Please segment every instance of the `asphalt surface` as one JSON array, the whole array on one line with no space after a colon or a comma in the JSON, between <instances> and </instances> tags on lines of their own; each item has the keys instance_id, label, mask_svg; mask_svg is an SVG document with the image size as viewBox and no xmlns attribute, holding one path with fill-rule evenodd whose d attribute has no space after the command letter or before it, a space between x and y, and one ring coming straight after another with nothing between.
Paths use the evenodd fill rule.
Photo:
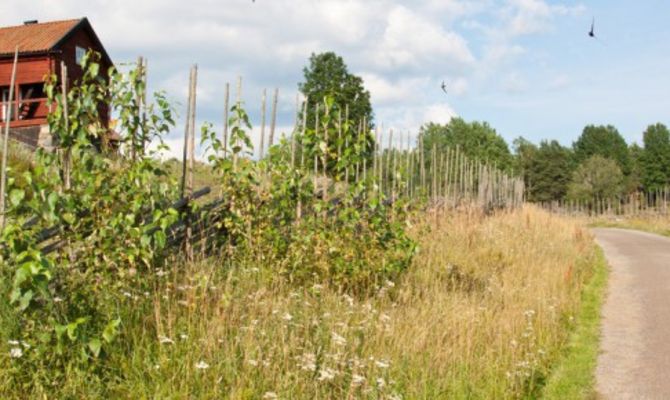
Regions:
<instances>
[{"instance_id":1,"label":"asphalt surface","mask_svg":"<svg viewBox=\"0 0 670 400\"><path fill-rule=\"evenodd\" d=\"M602 328L601 347L596 370L596 388L599 398L608 399L670 399L670 238L631 230L598 228L593 230L598 243L602 248L611 267L607 297L602 312Z\"/></svg>"}]
</instances>

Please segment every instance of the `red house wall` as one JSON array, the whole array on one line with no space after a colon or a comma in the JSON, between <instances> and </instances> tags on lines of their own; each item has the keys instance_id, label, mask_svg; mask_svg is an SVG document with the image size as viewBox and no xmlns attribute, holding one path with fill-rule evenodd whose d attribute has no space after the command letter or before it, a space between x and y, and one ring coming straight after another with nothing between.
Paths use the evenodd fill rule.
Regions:
<instances>
[{"instance_id":1,"label":"red house wall","mask_svg":"<svg viewBox=\"0 0 670 400\"><path fill-rule=\"evenodd\" d=\"M30 57L23 56L19 58L19 63L17 67L17 75L16 80L19 84L43 82L45 76L51 72L50 56L42 56ZM3 59L0 59L0 86L8 86L11 80L11 76L13 63L13 58L7 58Z\"/></svg>"}]
</instances>

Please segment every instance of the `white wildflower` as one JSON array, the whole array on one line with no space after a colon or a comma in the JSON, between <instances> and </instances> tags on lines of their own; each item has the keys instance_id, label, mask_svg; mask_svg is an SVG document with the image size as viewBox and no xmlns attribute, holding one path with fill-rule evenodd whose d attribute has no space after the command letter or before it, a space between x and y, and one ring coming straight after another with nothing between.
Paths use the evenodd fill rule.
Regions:
<instances>
[{"instance_id":1,"label":"white wildflower","mask_svg":"<svg viewBox=\"0 0 670 400\"><path fill-rule=\"evenodd\" d=\"M199 361L195 366L196 369L205 369L209 368L209 364L203 361Z\"/></svg>"},{"instance_id":2,"label":"white wildflower","mask_svg":"<svg viewBox=\"0 0 670 400\"><path fill-rule=\"evenodd\" d=\"M352 385L357 386L361 385L366 381L365 377L362 376L357 374L353 374L352 377Z\"/></svg>"},{"instance_id":3,"label":"white wildflower","mask_svg":"<svg viewBox=\"0 0 670 400\"><path fill-rule=\"evenodd\" d=\"M335 376L336 374L337 373L329 368L324 368L319 371L319 377L317 378L319 381L323 381L332 380Z\"/></svg>"},{"instance_id":4,"label":"white wildflower","mask_svg":"<svg viewBox=\"0 0 670 400\"><path fill-rule=\"evenodd\" d=\"M57 296L53 298L53 301L56 303L62 302L64 300L60 297Z\"/></svg>"},{"instance_id":5,"label":"white wildflower","mask_svg":"<svg viewBox=\"0 0 670 400\"><path fill-rule=\"evenodd\" d=\"M159 336L159 342L162 344L173 344L174 342L173 340L165 336Z\"/></svg>"},{"instance_id":6,"label":"white wildflower","mask_svg":"<svg viewBox=\"0 0 670 400\"><path fill-rule=\"evenodd\" d=\"M8 340L8 344L12 346L17 346L21 343L17 340Z\"/></svg>"},{"instance_id":7,"label":"white wildflower","mask_svg":"<svg viewBox=\"0 0 670 400\"><path fill-rule=\"evenodd\" d=\"M340 335L335 332L332 332L331 334L332 342L339 346L344 346L346 343L346 339Z\"/></svg>"},{"instance_id":8,"label":"white wildflower","mask_svg":"<svg viewBox=\"0 0 670 400\"><path fill-rule=\"evenodd\" d=\"M18 358L22 357L23 353L23 351L21 348L15 347L17 348L11 348L10 351L10 357L13 358Z\"/></svg>"},{"instance_id":9,"label":"white wildflower","mask_svg":"<svg viewBox=\"0 0 670 400\"><path fill-rule=\"evenodd\" d=\"M375 360L375 365L379 368L385 369L389 367L390 365L388 361L380 360L376 361Z\"/></svg>"},{"instance_id":10,"label":"white wildflower","mask_svg":"<svg viewBox=\"0 0 670 400\"><path fill-rule=\"evenodd\" d=\"M186 340L188 339L188 335L182 333L181 335L180 333L180 337L182 340Z\"/></svg>"},{"instance_id":11,"label":"white wildflower","mask_svg":"<svg viewBox=\"0 0 670 400\"><path fill-rule=\"evenodd\" d=\"M258 362L256 360L251 359L247 360L248 361L246 362L250 365L255 367L258 366Z\"/></svg>"},{"instance_id":12,"label":"white wildflower","mask_svg":"<svg viewBox=\"0 0 670 400\"><path fill-rule=\"evenodd\" d=\"M377 385L379 388L383 388L386 384L385 380L383 378L379 377L376 381Z\"/></svg>"},{"instance_id":13,"label":"white wildflower","mask_svg":"<svg viewBox=\"0 0 670 400\"><path fill-rule=\"evenodd\" d=\"M132 298L132 294L126 291L125 291L122 293L125 297Z\"/></svg>"},{"instance_id":14,"label":"white wildflower","mask_svg":"<svg viewBox=\"0 0 670 400\"><path fill-rule=\"evenodd\" d=\"M301 356L301 363L300 365L301 369L312 372L316 370L316 356L312 353L306 353Z\"/></svg>"},{"instance_id":15,"label":"white wildflower","mask_svg":"<svg viewBox=\"0 0 670 400\"><path fill-rule=\"evenodd\" d=\"M274 392L267 392L263 395L262 399L267 400L274 400L278 399L278 397L276 393Z\"/></svg>"},{"instance_id":16,"label":"white wildflower","mask_svg":"<svg viewBox=\"0 0 670 400\"><path fill-rule=\"evenodd\" d=\"M293 318L293 316L289 313L288 312L283 315L282 319L288 322L292 320Z\"/></svg>"}]
</instances>

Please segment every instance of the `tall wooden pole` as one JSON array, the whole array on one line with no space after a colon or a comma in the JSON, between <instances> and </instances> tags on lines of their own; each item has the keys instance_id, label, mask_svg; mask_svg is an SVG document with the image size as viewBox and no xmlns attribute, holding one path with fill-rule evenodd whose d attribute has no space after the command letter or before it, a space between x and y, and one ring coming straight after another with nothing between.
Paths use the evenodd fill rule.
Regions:
<instances>
[{"instance_id":1,"label":"tall wooden pole","mask_svg":"<svg viewBox=\"0 0 670 400\"><path fill-rule=\"evenodd\" d=\"M182 174L180 188L180 197L184 198L186 195L187 175L190 140L190 121L192 98L192 90L193 70L193 66L190 71L189 80L189 87L187 104L187 108L185 120L184 141L183 153L182 166Z\"/></svg>"},{"instance_id":2,"label":"tall wooden pole","mask_svg":"<svg viewBox=\"0 0 670 400\"><path fill-rule=\"evenodd\" d=\"M225 157L227 157L228 145L228 141L229 107L230 83L226 83L225 86L224 102L223 129L223 146Z\"/></svg>"},{"instance_id":3,"label":"tall wooden pole","mask_svg":"<svg viewBox=\"0 0 670 400\"><path fill-rule=\"evenodd\" d=\"M18 55L19 49L16 45L10 82L10 91L8 100L4 134L0 182L0 232L4 231L5 223L5 206L6 198L7 164L8 152L9 130L13 114L12 109L13 92L15 83L18 60Z\"/></svg>"},{"instance_id":4,"label":"tall wooden pole","mask_svg":"<svg viewBox=\"0 0 670 400\"><path fill-rule=\"evenodd\" d=\"M186 189L189 196L193 193L194 186L193 175L195 159L195 130L196 108L197 80L198 70L198 66L194 64L192 72L191 86L190 90L192 94L190 97L190 109L191 111L189 121L189 143L188 148L189 152L188 157L188 166L187 187Z\"/></svg>"},{"instance_id":5,"label":"tall wooden pole","mask_svg":"<svg viewBox=\"0 0 670 400\"><path fill-rule=\"evenodd\" d=\"M67 134L69 134L69 130L68 97L68 76L66 62L61 62L61 75L62 97L62 105L64 124L64 128ZM65 151L63 158L64 186L65 190L69 190L71 187L71 150L69 146Z\"/></svg>"},{"instance_id":6,"label":"tall wooden pole","mask_svg":"<svg viewBox=\"0 0 670 400\"><path fill-rule=\"evenodd\" d=\"M314 163L313 167L314 171L313 181L314 191L316 194L318 191L318 145L314 149ZM318 143L319 127L319 107L320 103L316 103L315 124L315 138Z\"/></svg>"},{"instance_id":7,"label":"tall wooden pole","mask_svg":"<svg viewBox=\"0 0 670 400\"><path fill-rule=\"evenodd\" d=\"M291 135L291 169L295 168L296 137L297 133L300 128L300 111L299 96L300 95L296 94L296 104L295 102L296 109L294 127L293 132Z\"/></svg>"},{"instance_id":8,"label":"tall wooden pole","mask_svg":"<svg viewBox=\"0 0 670 400\"><path fill-rule=\"evenodd\" d=\"M260 148L259 151L259 158L262 159L264 155L265 139L265 135L266 113L266 97L267 91L265 88L262 95L261 114Z\"/></svg>"},{"instance_id":9,"label":"tall wooden pole","mask_svg":"<svg viewBox=\"0 0 670 400\"><path fill-rule=\"evenodd\" d=\"M236 102L236 109L238 109L238 111L241 106L242 96L242 76L238 77L237 85ZM233 172L237 172L238 155L237 153L233 153ZM238 118L235 118L236 124L238 129L240 126L240 122Z\"/></svg>"},{"instance_id":10,"label":"tall wooden pole","mask_svg":"<svg viewBox=\"0 0 670 400\"><path fill-rule=\"evenodd\" d=\"M279 89L275 88L273 99L273 103L271 121L270 131L269 138L269 143L268 148L273 146L274 142L274 136L276 124L277 107L278 101L278 95Z\"/></svg>"}]
</instances>

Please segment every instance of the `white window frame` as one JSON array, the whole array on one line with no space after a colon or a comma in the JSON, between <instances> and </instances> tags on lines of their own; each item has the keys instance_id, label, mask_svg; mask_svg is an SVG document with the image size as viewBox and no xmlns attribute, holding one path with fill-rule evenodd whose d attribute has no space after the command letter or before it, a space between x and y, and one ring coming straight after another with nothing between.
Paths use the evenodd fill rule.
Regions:
<instances>
[{"instance_id":1,"label":"white window frame","mask_svg":"<svg viewBox=\"0 0 670 400\"><path fill-rule=\"evenodd\" d=\"M82 64L83 59L86 53L86 48L84 48L79 46L75 46L75 58L76 64L81 66Z\"/></svg>"},{"instance_id":2,"label":"white window frame","mask_svg":"<svg viewBox=\"0 0 670 400\"><path fill-rule=\"evenodd\" d=\"M2 111L2 121L6 122L8 121L9 113L9 88L2 88L4 89L0 89L0 95L2 102L1 113Z\"/></svg>"}]
</instances>

